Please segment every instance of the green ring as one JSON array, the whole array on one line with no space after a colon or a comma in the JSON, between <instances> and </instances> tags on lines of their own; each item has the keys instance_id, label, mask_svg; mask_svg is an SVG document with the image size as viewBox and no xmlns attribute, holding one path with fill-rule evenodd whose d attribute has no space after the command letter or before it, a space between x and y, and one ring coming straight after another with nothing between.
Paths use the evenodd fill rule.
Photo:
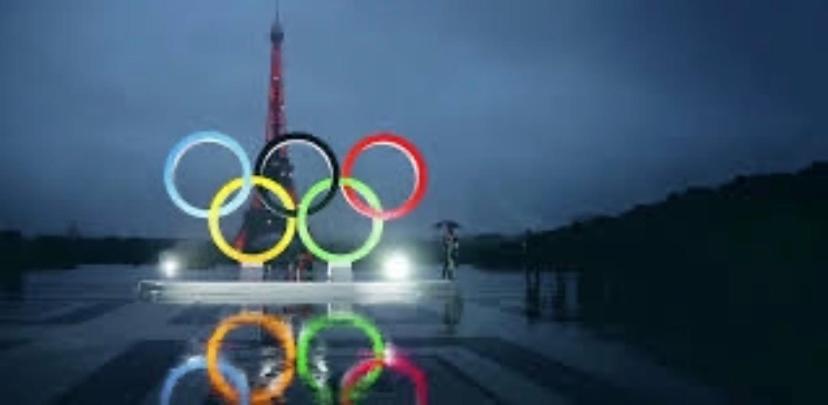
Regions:
<instances>
[{"instance_id":1,"label":"green ring","mask_svg":"<svg viewBox=\"0 0 828 405\"><path fill-rule=\"evenodd\" d=\"M313 338L324 329L340 326L349 326L359 329L371 340L373 353L377 359L383 359L385 355L385 343L382 335L378 328L368 319L353 313L334 313L313 318L304 326L299 336L297 347L297 372L301 379L316 393L320 404L332 404L334 400L330 388L321 384L311 375L308 363L308 352ZM354 394L370 388L376 381L382 372L382 367L378 367L364 376L357 384Z\"/></svg>"},{"instance_id":2,"label":"green ring","mask_svg":"<svg viewBox=\"0 0 828 405\"><path fill-rule=\"evenodd\" d=\"M297 211L297 225L299 236L306 248L317 257L330 263L352 263L366 256L379 243L383 228L383 220L379 218L373 218L371 231L366 241L362 246L350 253L344 254L338 254L329 252L317 245L310 234L307 221L309 208L315 197L324 191L329 189L332 179L328 178L315 183L302 198ZM342 178L339 183L344 186L352 187L364 198L371 208L377 211L382 209L381 204L376 194L365 184L353 178Z\"/></svg>"}]
</instances>

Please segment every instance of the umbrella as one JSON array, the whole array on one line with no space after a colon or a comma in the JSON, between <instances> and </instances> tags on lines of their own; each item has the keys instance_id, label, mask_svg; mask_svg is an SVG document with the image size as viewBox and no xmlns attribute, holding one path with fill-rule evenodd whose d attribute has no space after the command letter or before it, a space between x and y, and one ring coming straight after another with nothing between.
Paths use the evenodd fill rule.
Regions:
<instances>
[{"instance_id":1,"label":"umbrella","mask_svg":"<svg viewBox=\"0 0 828 405\"><path fill-rule=\"evenodd\" d=\"M442 220L440 221L435 223L434 226L435 228L439 228L456 229L461 227L461 226L458 222L451 220Z\"/></svg>"}]
</instances>

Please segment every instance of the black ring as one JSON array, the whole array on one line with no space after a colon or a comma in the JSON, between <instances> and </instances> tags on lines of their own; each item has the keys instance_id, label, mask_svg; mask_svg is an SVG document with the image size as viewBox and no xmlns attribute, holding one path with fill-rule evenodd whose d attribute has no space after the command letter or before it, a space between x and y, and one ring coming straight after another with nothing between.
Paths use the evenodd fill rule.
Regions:
<instances>
[{"instance_id":1,"label":"black ring","mask_svg":"<svg viewBox=\"0 0 828 405\"><path fill-rule=\"evenodd\" d=\"M255 175L266 177L264 172L270 160L278 149L292 142L299 141L313 146L322 153L328 164L331 171L332 179L331 185L326 193L320 201L309 208L308 215L312 215L325 207L335 196L339 188L340 176L340 168L336 156L332 150L325 142L311 134L302 132L291 132L267 142L256 159L255 170ZM266 208L272 212L282 217L296 218L297 214L297 209L291 210L283 207L279 202L274 200L272 195L263 187L255 186L259 198ZM271 179L278 182L280 179Z\"/></svg>"}]
</instances>

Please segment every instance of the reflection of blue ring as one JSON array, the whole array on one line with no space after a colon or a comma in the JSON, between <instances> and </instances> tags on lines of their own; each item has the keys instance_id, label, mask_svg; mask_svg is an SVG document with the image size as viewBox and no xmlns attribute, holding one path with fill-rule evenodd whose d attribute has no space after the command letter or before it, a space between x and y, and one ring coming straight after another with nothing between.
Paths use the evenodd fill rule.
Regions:
<instances>
[{"instance_id":1,"label":"reflection of blue ring","mask_svg":"<svg viewBox=\"0 0 828 405\"><path fill-rule=\"evenodd\" d=\"M160 396L160 405L166 405L170 404L173 390L179 379L191 371L207 369L205 356L199 355L190 358L186 361L169 372L166 377ZM249 405L250 395L250 390L246 376L243 371L235 367L221 358L219 358L219 370L235 387L238 393L241 405Z\"/></svg>"},{"instance_id":2,"label":"reflection of blue ring","mask_svg":"<svg viewBox=\"0 0 828 405\"><path fill-rule=\"evenodd\" d=\"M239 143L228 136L216 131L201 131L189 135L176 144L167 157L164 170L164 180L166 191L176 206L192 216L199 218L207 218L208 210L195 207L186 201L179 193L174 182L174 174L179 162L183 156L190 148L203 143L214 143L227 148L236 155L241 165L243 182L242 188L231 201L220 209L220 216L228 215L240 207L248 197L252 189L252 171L251 164L245 152Z\"/></svg>"}]
</instances>

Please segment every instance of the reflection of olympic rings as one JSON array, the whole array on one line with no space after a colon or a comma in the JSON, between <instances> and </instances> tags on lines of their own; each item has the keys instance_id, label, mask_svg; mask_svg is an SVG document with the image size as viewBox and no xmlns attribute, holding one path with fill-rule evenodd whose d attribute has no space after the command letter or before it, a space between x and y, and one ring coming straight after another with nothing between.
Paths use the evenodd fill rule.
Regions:
<instances>
[{"instance_id":1,"label":"reflection of olympic rings","mask_svg":"<svg viewBox=\"0 0 828 405\"><path fill-rule=\"evenodd\" d=\"M251 312L242 312L222 321L217 327L208 341L206 355L208 376L212 385L224 399L233 402L238 402L240 394L228 383L217 367L218 355L223 339L229 332L238 327L247 324L260 325L274 338L280 342L284 353L284 363L282 372L265 388L254 390L251 395L251 403L270 403L273 399L281 397L294 378L294 365L296 358L296 348L290 327L277 316Z\"/></svg>"},{"instance_id":2,"label":"reflection of olympic rings","mask_svg":"<svg viewBox=\"0 0 828 405\"><path fill-rule=\"evenodd\" d=\"M168 372L160 395L161 405L169 405L175 386L182 377L191 371L205 369L211 386L225 401L242 405L272 403L276 399L281 399L292 382L296 371L304 381L314 392L318 403L326 405L334 403L337 399L343 404L350 404L361 397L378 379L385 368L407 376L414 385L417 405L425 405L427 400L427 382L424 373L410 361L391 350L387 350L383 336L377 327L368 319L354 313L338 313L312 318L304 326L299 336L298 343L294 341L290 326L275 315L244 311L224 319L215 329L206 344L206 354L192 357ZM220 354L223 339L233 330L244 325L258 325L279 342L284 353L282 372L265 387L252 392L244 372L227 361ZM371 341L372 356L353 365L343 376L340 382L340 398L335 398L331 387L315 379L310 371L308 355L312 341L321 331L335 327L351 327L361 330Z\"/></svg>"},{"instance_id":3,"label":"reflection of olympic rings","mask_svg":"<svg viewBox=\"0 0 828 405\"><path fill-rule=\"evenodd\" d=\"M356 160L360 154L371 147L383 145L392 147L402 152L408 159L414 171L414 186L407 200L397 208L386 211L382 211L367 205L358 198L353 191L343 184L344 196L349 205L364 216L386 220L396 219L409 213L420 203L426 192L428 177L427 168L422 154L413 144L403 137L390 133L380 133L364 138L354 145L347 155L342 170L342 177L350 177Z\"/></svg>"},{"instance_id":4,"label":"reflection of olympic rings","mask_svg":"<svg viewBox=\"0 0 828 405\"><path fill-rule=\"evenodd\" d=\"M312 238L308 229L307 218L309 214L308 208L316 195L326 188L331 186L332 181L330 178L319 181L311 187L302 199L299 206L297 219L299 236L307 249L316 256L330 263L352 263L367 255L380 241L383 228L383 220L376 218L372 219L372 226L370 234L363 245L351 253L343 254L335 254L322 249ZM353 178L344 178L340 181L348 187L352 187L368 201L372 208L381 210L381 204L375 193L365 184Z\"/></svg>"},{"instance_id":5,"label":"reflection of olympic rings","mask_svg":"<svg viewBox=\"0 0 828 405\"><path fill-rule=\"evenodd\" d=\"M185 201L176 188L174 180L175 171L183 155L191 148L203 143L215 143L232 151L237 157L241 165L244 182L240 191L226 206L222 207L219 213L222 216L228 215L240 207L249 196L252 186L251 178L252 174L250 163L242 147L232 138L217 131L205 131L194 133L186 137L176 144L168 155L165 163L164 174L165 189L175 205L191 216L199 218L207 218L208 214L207 210L198 208Z\"/></svg>"},{"instance_id":6,"label":"reflection of olympic rings","mask_svg":"<svg viewBox=\"0 0 828 405\"><path fill-rule=\"evenodd\" d=\"M340 170L336 156L329 146L320 139L310 134L298 132L293 132L272 140L262 149L258 156L255 165L255 174L261 176L265 177L265 169L273 154L279 149L294 143L301 143L306 144L312 147L321 154L325 161L331 174L332 182L329 186L327 192L317 205L312 206L308 210L308 215L314 214L326 206L335 196L339 186ZM290 217L295 218L297 214L296 210L290 209L286 209L275 203L269 193L260 188L256 188L258 195L263 204L267 208L271 211L283 217Z\"/></svg>"},{"instance_id":7,"label":"reflection of olympic rings","mask_svg":"<svg viewBox=\"0 0 828 405\"><path fill-rule=\"evenodd\" d=\"M202 355L198 355L190 358L180 365L170 371L167 375L160 396L160 405L166 405L170 404L174 388L181 377L193 371L206 369L207 365L206 358ZM237 391L241 405L248 405L250 396L247 378L243 371L227 362L221 356L218 360L218 367L222 375L229 379Z\"/></svg>"},{"instance_id":8,"label":"reflection of olympic rings","mask_svg":"<svg viewBox=\"0 0 828 405\"><path fill-rule=\"evenodd\" d=\"M311 319L303 328L299 337L297 349L297 371L300 377L320 398L321 403L329 403L332 399L330 389L315 379L311 373L309 367L308 354L312 340L322 330L338 326L350 326L360 330L372 341L373 360L382 360L385 355L385 343L381 333L372 322L361 316L350 313L338 313ZM382 368L380 367L360 376L358 387L364 389L370 387L380 376Z\"/></svg>"},{"instance_id":9,"label":"reflection of olympic rings","mask_svg":"<svg viewBox=\"0 0 828 405\"><path fill-rule=\"evenodd\" d=\"M417 405L426 405L428 401L428 392L425 374L409 360L397 354L390 354L383 359L370 358L362 361L346 372L341 383L340 400L340 404L345 405L351 405L354 399L354 391L358 389L358 381L373 372L384 367L390 370L406 376L411 380L414 386Z\"/></svg>"},{"instance_id":10,"label":"reflection of olympic rings","mask_svg":"<svg viewBox=\"0 0 828 405\"><path fill-rule=\"evenodd\" d=\"M261 253L251 254L241 252L228 244L222 234L219 223L219 208L229 195L242 185L242 178L236 178L223 186L215 196L211 204L208 214L208 227L211 237L218 248L227 256L240 262L253 263L263 263L276 257L288 247L294 236L296 228L296 218L286 218L285 232L279 241L271 248ZM253 176L253 183L266 189L277 195L281 202L289 209L293 209L295 205L289 193L279 184L265 177Z\"/></svg>"}]
</instances>

